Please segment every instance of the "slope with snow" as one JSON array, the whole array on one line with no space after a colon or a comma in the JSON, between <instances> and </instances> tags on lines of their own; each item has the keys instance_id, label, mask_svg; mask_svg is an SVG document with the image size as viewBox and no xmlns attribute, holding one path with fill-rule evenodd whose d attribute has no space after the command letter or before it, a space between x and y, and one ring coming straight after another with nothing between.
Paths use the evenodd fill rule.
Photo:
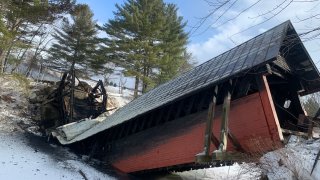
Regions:
<instances>
[{"instance_id":1,"label":"slope with snow","mask_svg":"<svg viewBox=\"0 0 320 180\"><path fill-rule=\"evenodd\" d=\"M78 157L71 153L65 150L66 151L59 150L59 147L52 145L51 149L63 153L65 153L52 157L52 154L48 154L42 151L37 148L30 146L27 138L18 133L11 133L9 134L1 132L0 135L0 179L45 179L49 180L50 179L54 180L59 179L106 179L116 179L97 170L81 161Z\"/></svg>"},{"instance_id":2,"label":"slope with snow","mask_svg":"<svg viewBox=\"0 0 320 180\"><path fill-rule=\"evenodd\" d=\"M36 123L29 118L28 107L28 101L27 99L30 93L28 80L13 76L6 75L0 77L0 155L0 179L37 179L41 180L46 179L53 179L51 180L61 179L117 179L113 177L97 170L89 165L80 158L63 147L58 146L51 144L50 146L40 135Z\"/></svg>"},{"instance_id":3,"label":"slope with snow","mask_svg":"<svg viewBox=\"0 0 320 180\"><path fill-rule=\"evenodd\" d=\"M172 173L179 176L183 179L187 180L191 179L195 179L232 180L236 180L259 179L262 177L266 177L270 180L294 180L298 179L305 180L320 180L320 162L316 165L314 170L311 175L311 170L314 163L317 154L320 149L320 139L307 140L301 137L291 136L289 140L287 145L283 148L275 150L264 155L260 160L260 162L254 163L245 163L239 164L237 163L231 166L227 166L210 168L186 171L182 172L178 172Z\"/></svg>"}]
</instances>

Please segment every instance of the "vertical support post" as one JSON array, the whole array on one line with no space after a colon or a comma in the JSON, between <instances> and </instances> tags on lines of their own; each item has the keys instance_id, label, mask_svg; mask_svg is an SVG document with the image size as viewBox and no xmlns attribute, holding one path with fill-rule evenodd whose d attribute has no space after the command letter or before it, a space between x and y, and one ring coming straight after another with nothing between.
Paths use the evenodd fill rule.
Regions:
<instances>
[{"instance_id":1,"label":"vertical support post","mask_svg":"<svg viewBox=\"0 0 320 180\"><path fill-rule=\"evenodd\" d=\"M206 124L205 139L204 145L204 149L205 155L209 155L210 147L211 138L212 132L212 124L214 117L215 113L215 109L217 98L218 86L215 86L214 92L213 95L212 100L209 106L208 116Z\"/></svg>"},{"instance_id":2,"label":"vertical support post","mask_svg":"<svg viewBox=\"0 0 320 180\"><path fill-rule=\"evenodd\" d=\"M206 123L206 127L204 139L204 151L196 155L196 162L207 162L211 160L211 158L209 154L210 150L210 145L212 134L212 122L214 118L216 102L217 101L218 87L219 86L215 86L214 89L212 100L210 103L208 110L208 117Z\"/></svg>"},{"instance_id":3,"label":"vertical support post","mask_svg":"<svg viewBox=\"0 0 320 180\"><path fill-rule=\"evenodd\" d=\"M227 147L228 131L229 112L230 111L231 93L232 80L229 80L228 86L226 92L224 99L222 110L221 130L220 135L220 142L219 151L223 152L226 151Z\"/></svg>"},{"instance_id":4,"label":"vertical support post","mask_svg":"<svg viewBox=\"0 0 320 180\"><path fill-rule=\"evenodd\" d=\"M72 78L71 87L70 102L70 113L69 122L66 123L70 123L73 122L74 116L74 97L75 81L75 61L73 61L71 68L71 74Z\"/></svg>"},{"instance_id":5,"label":"vertical support post","mask_svg":"<svg viewBox=\"0 0 320 180\"><path fill-rule=\"evenodd\" d=\"M66 111L63 100L64 96L63 95L63 90L65 86L65 81L67 78L68 73L67 75L66 71L63 75L61 80L59 86L57 93L57 94L59 105L60 109L59 107L60 120L55 122L55 126L59 126L65 124L66 124L67 120L65 114Z\"/></svg>"}]
</instances>

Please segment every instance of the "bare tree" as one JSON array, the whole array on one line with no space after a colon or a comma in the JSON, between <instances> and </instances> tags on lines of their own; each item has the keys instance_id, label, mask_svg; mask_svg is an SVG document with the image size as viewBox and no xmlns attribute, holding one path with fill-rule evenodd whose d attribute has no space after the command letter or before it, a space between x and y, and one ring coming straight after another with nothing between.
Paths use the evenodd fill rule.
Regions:
<instances>
[{"instance_id":1,"label":"bare tree","mask_svg":"<svg viewBox=\"0 0 320 180\"><path fill-rule=\"evenodd\" d=\"M268 1L258 0L252 1L251 4L246 5L243 1L235 0L218 0L220 1L212 0L204 0L210 9L209 13L205 16L200 18L198 22L193 27L190 34L201 34L208 30L210 27L216 28L220 27L239 18L243 14L248 11L255 8L260 5ZM244 28L237 33L232 35L233 36L242 33L276 18L279 16L294 3L300 3L302 8L307 3L313 3L314 7L305 11L309 14L305 17L293 16L297 23L306 21L313 20L317 21L320 17L320 12L313 9L320 5L320 0L282 0L276 2L272 8L267 8L262 12L253 17L249 17L252 21L253 25ZM310 23L300 35L301 39L305 41L311 40L318 39L320 33L320 29L319 24ZM239 3L242 8L231 15L229 12L235 8L239 7ZM253 23L259 18L263 20L256 23ZM209 22L207 21L212 20Z\"/></svg>"}]
</instances>

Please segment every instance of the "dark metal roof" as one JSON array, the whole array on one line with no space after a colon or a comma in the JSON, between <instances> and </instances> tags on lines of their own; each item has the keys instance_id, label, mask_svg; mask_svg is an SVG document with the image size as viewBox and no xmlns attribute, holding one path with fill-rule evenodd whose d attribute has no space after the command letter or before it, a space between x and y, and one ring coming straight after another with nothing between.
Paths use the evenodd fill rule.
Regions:
<instances>
[{"instance_id":1,"label":"dark metal roof","mask_svg":"<svg viewBox=\"0 0 320 180\"><path fill-rule=\"evenodd\" d=\"M285 37L289 27L294 28L289 20L283 23L261 34L234 48L200 65L172 80L154 89L134 100L113 114L97 125L80 135L77 139L82 139L117 125L165 105L196 91L219 83L242 73L244 73L255 67L268 63L268 62L276 59L279 54L280 48Z\"/></svg>"},{"instance_id":2,"label":"dark metal roof","mask_svg":"<svg viewBox=\"0 0 320 180\"><path fill-rule=\"evenodd\" d=\"M227 78L249 69L276 57L277 56L288 25L291 22L287 21L244 43L210 60L198 66L176 78L152 90L131 102L116 112L108 118L108 121L113 121L118 124L159 107L189 93L216 83Z\"/></svg>"}]
</instances>

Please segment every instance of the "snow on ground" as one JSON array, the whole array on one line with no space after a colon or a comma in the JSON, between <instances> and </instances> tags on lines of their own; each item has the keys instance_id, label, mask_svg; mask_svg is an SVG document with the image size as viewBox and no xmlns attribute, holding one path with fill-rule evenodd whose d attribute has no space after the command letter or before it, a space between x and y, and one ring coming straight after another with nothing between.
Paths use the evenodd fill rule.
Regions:
<instances>
[{"instance_id":1,"label":"snow on ground","mask_svg":"<svg viewBox=\"0 0 320 180\"><path fill-rule=\"evenodd\" d=\"M245 163L241 164L235 163L234 165L230 166L226 166L210 168L194 170L173 173L176 175L180 176L182 179L187 180L240 180L247 180L260 179L261 175L261 169L257 167L253 164L247 164Z\"/></svg>"},{"instance_id":2,"label":"snow on ground","mask_svg":"<svg viewBox=\"0 0 320 180\"><path fill-rule=\"evenodd\" d=\"M192 179L208 179L219 180L223 179L228 180L237 180L241 179L245 180L250 179L260 179L262 175L266 175L269 180L294 180L298 179L309 180L320 180L320 161L316 166L312 174L311 175L311 170L315 160L317 154L320 148L320 139L316 140L307 140L301 137L291 136L287 145L283 148L270 152L266 154L260 159L260 163L254 164L249 164L245 163L241 164L235 164L231 166L228 166L209 168L172 173L179 176L183 179L187 180Z\"/></svg>"},{"instance_id":3,"label":"snow on ground","mask_svg":"<svg viewBox=\"0 0 320 180\"><path fill-rule=\"evenodd\" d=\"M133 91L126 89L125 88L122 92L122 95L119 91L119 87L108 86L107 85L106 90L108 93L108 99L111 99L111 102L113 102L115 107L120 108L127 104L131 101L133 100ZM110 108L109 106L108 109Z\"/></svg>"},{"instance_id":4,"label":"snow on ground","mask_svg":"<svg viewBox=\"0 0 320 180\"><path fill-rule=\"evenodd\" d=\"M0 155L0 179L37 179L41 180L46 179L113 179L116 179L108 175L97 170L86 163L80 158L63 147L58 146L51 144L51 147L41 136L40 138L41 133L37 132L38 127L30 118L28 110L28 101L27 99L30 93L28 89L29 83L26 79L18 76L7 75L5 76L0 76Z\"/></svg>"},{"instance_id":5,"label":"snow on ground","mask_svg":"<svg viewBox=\"0 0 320 180\"><path fill-rule=\"evenodd\" d=\"M30 118L28 111L28 104L27 97L33 93L28 91L27 84L23 79L12 76L0 77L0 160L0 179L91 179L117 179L101 172L91 166L79 157L70 152L66 148L51 144L49 145L41 136L36 125ZM259 179L265 174L270 180L287 179L298 179L315 180L320 179L320 163L316 167L311 175L311 170L317 154L320 148L320 140L307 140L300 137L291 136L287 145L283 148L267 153L261 158L259 163L254 164L242 163L229 166L218 167L171 173L174 175L186 180L193 179L231 179ZM132 100L133 92L129 90L125 90L120 95L118 87L107 86L107 90L109 95L108 109L113 108L117 109L123 106ZM111 174L117 174L112 171ZM34 134L30 136L30 132Z\"/></svg>"},{"instance_id":6,"label":"snow on ground","mask_svg":"<svg viewBox=\"0 0 320 180\"><path fill-rule=\"evenodd\" d=\"M64 154L61 154L56 157L51 154L46 153L32 146L28 143L28 139L20 134L14 133L0 133L0 179L37 179L41 180L45 179L49 180L50 179L54 180L59 179L85 179L84 176L88 179L115 179L94 169L80 160L76 156L69 152L65 151ZM58 146L52 146L51 149L61 151Z\"/></svg>"},{"instance_id":7,"label":"snow on ground","mask_svg":"<svg viewBox=\"0 0 320 180\"><path fill-rule=\"evenodd\" d=\"M110 85L106 86L105 86L108 96L107 105L107 109L112 111L108 111L106 115L110 115L116 111L118 109L124 106L133 100L134 94L135 93L131 90L127 89L123 89L121 93L120 88L121 87L108 86ZM92 87L94 87L98 81L81 79L81 81L83 81L87 83Z\"/></svg>"},{"instance_id":8,"label":"snow on ground","mask_svg":"<svg viewBox=\"0 0 320 180\"><path fill-rule=\"evenodd\" d=\"M311 173L312 167L315 161L316 156L320 148L320 140L307 140L301 137L291 136L288 143L285 147L268 153L264 155L261 159L261 168L265 171L267 175L270 180L287 179L293 179L316 180L320 179L320 161L316 166L312 174Z\"/></svg>"}]
</instances>

